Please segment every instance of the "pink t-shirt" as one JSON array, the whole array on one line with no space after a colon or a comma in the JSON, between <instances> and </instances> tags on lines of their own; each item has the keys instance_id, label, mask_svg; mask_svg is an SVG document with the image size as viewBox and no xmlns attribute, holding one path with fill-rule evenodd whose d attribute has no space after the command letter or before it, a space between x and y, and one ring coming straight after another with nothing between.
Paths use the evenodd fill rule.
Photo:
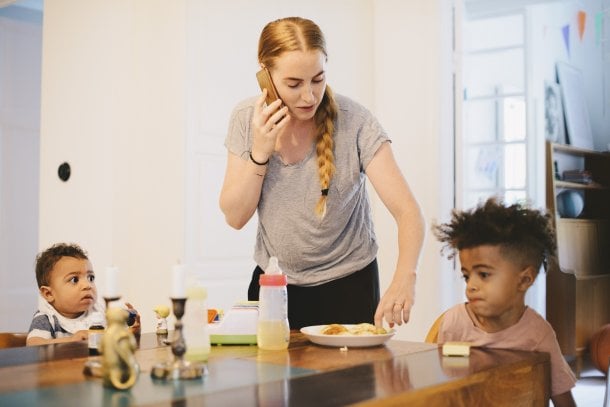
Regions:
<instances>
[{"instance_id":1,"label":"pink t-shirt","mask_svg":"<svg viewBox=\"0 0 610 407\"><path fill-rule=\"evenodd\" d=\"M550 354L551 370L551 395L555 396L570 391L576 382L575 376L562 355L553 328L540 314L528 307L519 321L514 325L501 331L493 333L488 333L475 326L468 313L465 304L458 304L447 311L443 316L439 331L438 342L441 344L448 341L462 341L473 342L472 346L546 352Z\"/></svg>"}]
</instances>

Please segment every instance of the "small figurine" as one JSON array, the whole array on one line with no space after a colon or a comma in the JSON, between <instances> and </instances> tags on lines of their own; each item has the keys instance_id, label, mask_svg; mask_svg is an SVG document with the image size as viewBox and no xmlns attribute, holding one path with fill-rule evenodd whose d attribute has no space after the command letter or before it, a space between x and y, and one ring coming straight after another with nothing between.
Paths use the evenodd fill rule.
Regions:
<instances>
[{"instance_id":1,"label":"small figurine","mask_svg":"<svg viewBox=\"0 0 610 407\"><path fill-rule=\"evenodd\" d=\"M168 333L168 329L167 318L170 314L170 310L168 306L164 305L159 305L153 309L156 315L157 320L156 333L160 335L164 335Z\"/></svg>"},{"instance_id":2,"label":"small figurine","mask_svg":"<svg viewBox=\"0 0 610 407\"><path fill-rule=\"evenodd\" d=\"M135 358L134 352L137 346L135 337L127 327L126 322L128 315L127 311L114 307L110 307L106 313L106 317L108 326L103 336L100 346L102 358L103 382L105 386L112 387L122 390L132 387L136 382L139 371L139 367Z\"/></svg>"}]
</instances>

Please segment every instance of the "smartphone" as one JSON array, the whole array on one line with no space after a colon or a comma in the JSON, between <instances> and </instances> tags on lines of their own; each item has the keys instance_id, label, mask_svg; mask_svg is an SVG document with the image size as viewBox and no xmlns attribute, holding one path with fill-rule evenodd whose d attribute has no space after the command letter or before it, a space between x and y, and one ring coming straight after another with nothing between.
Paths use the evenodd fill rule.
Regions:
<instances>
[{"instance_id":1,"label":"smartphone","mask_svg":"<svg viewBox=\"0 0 610 407\"><path fill-rule=\"evenodd\" d=\"M276 100L279 99L279 96L276 89L274 85L270 74L266 67L258 71L256 75L261 91L264 89L267 89L266 104L269 105Z\"/></svg>"}]
</instances>

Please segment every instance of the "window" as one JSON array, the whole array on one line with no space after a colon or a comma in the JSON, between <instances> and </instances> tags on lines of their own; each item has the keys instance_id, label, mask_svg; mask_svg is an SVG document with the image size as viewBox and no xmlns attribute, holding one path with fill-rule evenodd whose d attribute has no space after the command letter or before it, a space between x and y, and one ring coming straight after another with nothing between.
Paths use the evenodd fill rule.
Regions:
<instances>
[{"instance_id":1,"label":"window","mask_svg":"<svg viewBox=\"0 0 610 407\"><path fill-rule=\"evenodd\" d=\"M461 187L457 192L458 207L469 208L491 196L500 196L508 202L528 200L527 110L525 56L525 16L520 13L507 15L463 20L463 52L462 59L463 85L461 157L458 157L458 175Z\"/></svg>"}]
</instances>

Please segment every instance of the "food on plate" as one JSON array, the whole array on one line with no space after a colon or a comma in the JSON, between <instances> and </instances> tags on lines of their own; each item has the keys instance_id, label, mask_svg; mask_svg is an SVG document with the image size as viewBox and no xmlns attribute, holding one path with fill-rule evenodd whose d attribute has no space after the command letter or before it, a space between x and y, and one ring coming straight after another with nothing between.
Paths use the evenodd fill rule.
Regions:
<instances>
[{"instance_id":1,"label":"food on plate","mask_svg":"<svg viewBox=\"0 0 610 407\"><path fill-rule=\"evenodd\" d=\"M347 334L349 333L347 329L347 328L342 325L338 324L331 324L322 329L322 334L329 335L336 335Z\"/></svg>"},{"instance_id":2,"label":"food on plate","mask_svg":"<svg viewBox=\"0 0 610 407\"><path fill-rule=\"evenodd\" d=\"M378 328L372 324L368 323L362 323L354 326L350 329L350 333L357 335L366 335L373 334L378 335L383 334L387 334L387 330L382 327Z\"/></svg>"},{"instance_id":3,"label":"food on plate","mask_svg":"<svg viewBox=\"0 0 610 407\"><path fill-rule=\"evenodd\" d=\"M326 326L322 328L321 333L327 335L377 335L388 334L387 330L382 327L377 328L373 324L367 323L361 323L349 327L339 324L331 324Z\"/></svg>"}]
</instances>

